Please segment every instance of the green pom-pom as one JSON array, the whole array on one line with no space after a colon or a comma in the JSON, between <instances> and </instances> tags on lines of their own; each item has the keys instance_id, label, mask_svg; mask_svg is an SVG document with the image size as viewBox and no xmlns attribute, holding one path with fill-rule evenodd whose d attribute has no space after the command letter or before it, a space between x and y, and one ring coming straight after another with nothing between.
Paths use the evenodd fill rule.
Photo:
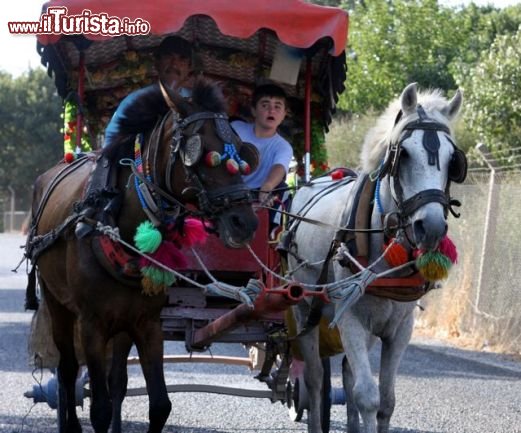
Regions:
<instances>
[{"instance_id":1,"label":"green pom-pom","mask_svg":"<svg viewBox=\"0 0 521 433\"><path fill-rule=\"evenodd\" d=\"M416 266L424 278L428 281L438 281L447 278L450 269L452 265L451 260L447 256L437 251L432 252L427 252L420 255L416 260Z\"/></svg>"},{"instance_id":2,"label":"green pom-pom","mask_svg":"<svg viewBox=\"0 0 521 433\"><path fill-rule=\"evenodd\" d=\"M160 245L162 241L162 236L159 230L149 221L145 221L138 226L134 239L135 244L140 251L146 253L151 253L155 252Z\"/></svg>"},{"instance_id":3,"label":"green pom-pom","mask_svg":"<svg viewBox=\"0 0 521 433\"><path fill-rule=\"evenodd\" d=\"M161 284L169 286L175 282L175 277L173 273L149 266L150 267L145 267L141 269L142 275L148 278L156 284L160 285Z\"/></svg>"},{"instance_id":4,"label":"green pom-pom","mask_svg":"<svg viewBox=\"0 0 521 433\"><path fill-rule=\"evenodd\" d=\"M151 266L141 268L141 274L152 282L154 286L160 287L162 288L167 287L173 284L176 280L175 276L173 273L156 268Z\"/></svg>"}]
</instances>

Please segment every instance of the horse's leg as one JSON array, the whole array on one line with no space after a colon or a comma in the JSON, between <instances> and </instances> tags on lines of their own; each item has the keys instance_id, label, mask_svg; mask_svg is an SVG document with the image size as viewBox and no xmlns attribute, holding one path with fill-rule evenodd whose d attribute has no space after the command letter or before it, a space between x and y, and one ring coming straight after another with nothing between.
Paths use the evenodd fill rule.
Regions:
<instances>
[{"instance_id":1,"label":"horse's leg","mask_svg":"<svg viewBox=\"0 0 521 433\"><path fill-rule=\"evenodd\" d=\"M298 336L296 340L304 361L304 381L307 391L309 404L308 415L308 433L322 433L321 418L321 400L323 381L323 367L319 352L319 327L316 326L310 331ZM293 310L297 324L298 332L301 332L307 321L310 308L308 302L300 302Z\"/></svg>"},{"instance_id":2,"label":"horse's leg","mask_svg":"<svg viewBox=\"0 0 521 433\"><path fill-rule=\"evenodd\" d=\"M106 352L107 338L100 331L102 328L100 323L89 321L81 321L81 327L82 343L88 369L91 394L91 400L90 415L91 423L95 433L107 433L110 425L112 406L109 396L107 383Z\"/></svg>"},{"instance_id":3,"label":"horse's leg","mask_svg":"<svg viewBox=\"0 0 521 433\"><path fill-rule=\"evenodd\" d=\"M346 394L347 423L347 433L359 433L359 413L356 405L354 401L353 391L354 383L354 378L348 360L345 355L342 362L342 368L343 384Z\"/></svg>"},{"instance_id":4,"label":"horse's leg","mask_svg":"<svg viewBox=\"0 0 521 433\"><path fill-rule=\"evenodd\" d=\"M62 413L66 420L60 419L59 433L81 433L82 430L76 412L75 385L79 369L74 347L74 316L57 301L47 288L44 282L40 278L40 281L52 320L52 330L53 338L60 355L60 359L57 371L58 381L60 392L60 404L66 405ZM63 407L58 409L62 411Z\"/></svg>"},{"instance_id":5,"label":"horse's leg","mask_svg":"<svg viewBox=\"0 0 521 433\"><path fill-rule=\"evenodd\" d=\"M134 341L138 351L149 397L149 428L148 433L160 433L165 425L171 410L171 405L166 388L163 366L163 336L159 320L149 320L144 323L140 323L139 331L135 331Z\"/></svg>"},{"instance_id":6,"label":"horse's leg","mask_svg":"<svg viewBox=\"0 0 521 433\"><path fill-rule=\"evenodd\" d=\"M382 339L382 348L379 379L380 385L380 407L377 414L378 429L378 433L389 433L390 419L393 413L395 405L395 381L398 368L402 357L411 337L414 319L411 313L398 328L395 334L394 338Z\"/></svg>"},{"instance_id":7,"label":"horse's leg","mask_svg":"<svg viewBox=\"0 0 521 433\"><path fill-rule=\"evenodd\" d=\"M127 359L132 346L132 341L129 335L125 333L120 333L113 338L113 353L111 367L109 377L109 389L112 402L112 424L111 433L121 433L121 419L122 403L126 394L128 381L127 366Z\"/></svg>"},{"instance_id":8,"label":"horse's leg","mask_svg":"<svg viewBox=\"0 0 521 433\"><path fill-rule=\"evenodd\" d=\"M364 433L376 433L377 429L376 416L380 401L378 387L372 376L369 359L368 349L370 345L371 338L368 332L356 318L354 314L348 313L342 317L339 328L342 342L354 379L352 386L352 398L362 417L364 424Z\"/></svg>"}]
</instances>

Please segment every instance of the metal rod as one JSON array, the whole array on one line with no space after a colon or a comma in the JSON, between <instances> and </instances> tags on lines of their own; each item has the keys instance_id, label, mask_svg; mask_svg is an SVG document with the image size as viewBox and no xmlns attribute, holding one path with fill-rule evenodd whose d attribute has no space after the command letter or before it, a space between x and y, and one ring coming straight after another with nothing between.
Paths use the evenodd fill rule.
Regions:
<instances>
[{"instance_id":1,"label":"metal rod","mask_svg":"<svg viewBox=\"0 0 521 433\"><path fill-rule=\"evenodd\" d=\"M166 388L169 393L184 392L191 392L210 393L253 398L265 398L272 399L272 391L238 388L201 384L177 384L175 385L168 385ZM128 389L126 395L127 397L136 396L147 395L146 387L140 387ZM84 395L90 397L90 390L86 389Z\"/></svg>"},{"instance_id":2,"label":"metal rod","mask_svg":"<svg viewBox=\"0 0 521 433\"><path fill-rule=\"evenodd\" d=\"M235 328L241 324L255 319L259 319L271 313L281 312L300 301L304 295L304 290L298 285L288 284L284 289L286 294L282 294L278 289L276 293L270 293L270 290L263 290L257 297L252 308L245 304L241 304L226 314L225 314L201 328L194 331L192 345L198 347L203 347L211 343L217 338Z\"/></svg>"},{"instance_id":3,"label":"metal rod","mask_svg":"<svg viewBox=\"0 0 521 433\"><path fill-rule=\"evenodd\" d=\"M483 235L483 239L477 285L475 301L475 308L479 310L479 305L487 261L491 256L494 243L496 220L495 215L498 208L499 192L499 186L496 181L496 173L499 166L497 162L490 152L486 145L482 143L477 143L476 148L480 153L485 162L490 169L490 173L489 186L485 219L485 227ZM477 316L474 316L473 327L477 326L476 325Z\"/></svg>"},{"instance_id":4,"label":"metal rod","mask_svg":"<svg viewBox=\"0 0 521 433\"><path fill-rule=\"evenodd\" d=\"M84 92L85 70L85 54L83 50L80 51L79 65L78 88L78 102L76 122L76 151L81 153L81 143L83 124L83 110Z\"/></svg>"},{"instance_id":5,"label":"metal rod","mask_svg":"<svg viewBox=\"0 0 521 433\"><path fill-rule=\"evenodd\" d=\"M305 167L305 181L309 183L311 176L310 158L311 150L311 94L312 72L312 67L311 58L308 57L306 62L305 83L304 115L304 133Z\"/></svg>"},{"instance_id":6,"label":"metal rod","mask_svg":"<svg viewBox=\"0 0 521 433\"><path fill-rule=\"evenodd\" d=\"M163 357L163 363L200 363L221 364L245 366L253 370L253 366L250 358L244 357L222 356L198 355L171 355ZM132 365L139 364L139 357L129 357L127 361L127 365Z\"/></svg>"}]
</instances>

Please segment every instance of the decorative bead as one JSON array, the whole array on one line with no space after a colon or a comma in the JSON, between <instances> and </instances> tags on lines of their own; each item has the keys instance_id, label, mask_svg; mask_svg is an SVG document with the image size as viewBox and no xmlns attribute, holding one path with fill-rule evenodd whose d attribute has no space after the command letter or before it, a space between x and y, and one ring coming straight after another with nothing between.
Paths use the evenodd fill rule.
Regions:
<instances>
[{"instance_id":1,"label":"decorative bead","mask_svg":"<svg viewBox=\"0 0 521 433\"><path fill-rule=\"evenodd\" d=\"M331 174L332 181L333 180L338 180L343 179L344 175L343 171L340 169L335 169Z\"/></svg>"},{"instance_id":2,"label":"decorative bead","mask_svg":"<svg viewBox=\"0 0 521 433\"><path fill-rule=\"evenodd\" d=\"M75 153L71 152L66 152L64 156L64 160L65 162L70 164L71 163L76 159L76 157Z\"/></svg>"},{"instance_id":3,"label":"decorative bead","mask_svg":"<svg viewBox=\"0 0 521 433\"><path fill-rule=\"evenodd\" d=\"M251 171L251 167L250 166L246 161L242 160L241 160L239 164L240 172L244 175L249 175Z\"/></svg>"},{"instance_id":4,"label":"decorative bead","mask_svg":"<svg viewBox=\"0 0 521 433\"><path fill-rule=\"evenodd\" d=\"M219 153L215 151L211 151L206 154L205 158L205 162L208 167L215 167L221 164L221 157Z\"/></svg>"},{"instance_id":5,"label":"decorative bead","mask_svg":"<svg viewBox=\"0 0 521 433\"><path fill-rule=\"evenodd\" d=\"M228 159L226 162L226 167L229 173L233 175L237 174L239 171L239 164L233 159Z\"/></svg>"}]
</instances>

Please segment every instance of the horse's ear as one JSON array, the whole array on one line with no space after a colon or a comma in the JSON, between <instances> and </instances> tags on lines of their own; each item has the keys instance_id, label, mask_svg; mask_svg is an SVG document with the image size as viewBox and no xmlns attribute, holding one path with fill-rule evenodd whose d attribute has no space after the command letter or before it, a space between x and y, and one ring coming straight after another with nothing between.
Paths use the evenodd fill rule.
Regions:
<instances>
[{"instance_id":1,"label":"horse's ear","mask_svg":"<svg viewBox=\"0 0 521 433\"><path fill-rule=\"evenodd\" d=\"M400 97L401 106L403 111L406 116L412 114L416 111L417 103L417 83L411 83L404 89Z\"/></svg>"},{"instance_id":2,"label":"horse's ear","mask_svg":"<svg viewBox=\"0 0 521 433\"><path fill-rule=\"evenodd\" d=\"M172 109L178 112L182 112L184 106L184 102L182 97L169 86L162 80L160 78L159 84L163 97L168 106Z\"/></svg>"},{"instance_id":3,"label":"horse's ear","mask_svg":"<svg viewBox=\"0 0 521 433\"><path fill-rule=\"evenodd\" d=\"M461 108L462 104L463 97L462 92L458 89L453 97L450 101L446 108L444 108L443 112L449 120L451 120L455 118L458 114Z\"/></svg>"}]
</instances>

